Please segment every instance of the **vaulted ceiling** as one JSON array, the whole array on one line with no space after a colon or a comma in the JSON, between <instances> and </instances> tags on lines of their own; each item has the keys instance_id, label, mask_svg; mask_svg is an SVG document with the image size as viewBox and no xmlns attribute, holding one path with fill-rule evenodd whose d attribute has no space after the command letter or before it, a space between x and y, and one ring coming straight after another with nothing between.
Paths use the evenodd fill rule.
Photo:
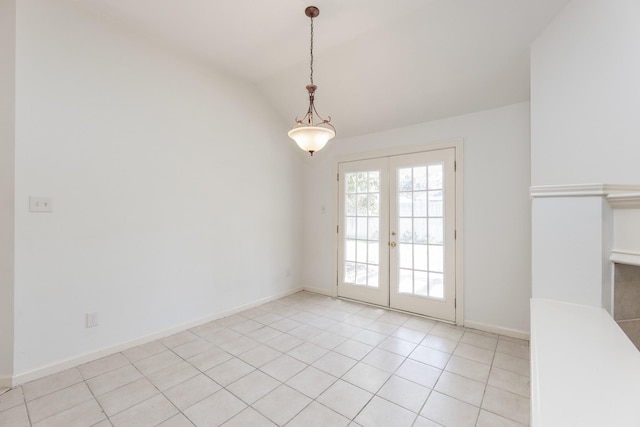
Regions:
<instances>
[{"instance_id":1,"label":"vaulted ceiling","mask_svg":"<svg viewBox=\"0 0 640 427\"><path fill-rule=\"evenodd\" d=\"M320 8L320 16L314 20L314 82L318 87L316 103L320 115L331 116L340 136L357 135L505 105L529 100L529 45L570 0L242 0L82 0L82 6L118 25L197 56L218 69L245 79L264 95L282 118L293 125L295 116L303 116L307 106L306 84L309 80L309 19L304 14L305 7L312 4ZM66 0L79 5L78 0Z\"/></svg>"}]
</instances>

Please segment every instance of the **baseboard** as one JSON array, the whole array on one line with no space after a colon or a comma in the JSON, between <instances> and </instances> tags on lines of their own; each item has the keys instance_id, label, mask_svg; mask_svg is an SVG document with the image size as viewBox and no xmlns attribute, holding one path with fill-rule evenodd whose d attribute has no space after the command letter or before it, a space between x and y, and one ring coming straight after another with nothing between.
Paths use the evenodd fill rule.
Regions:
<instances>
[{"instance_id":1,"label":"baseboard","mask_svg":"<svg viewBox=\"0 0 640 427\"><path fill-rule=\"evenodd\" d=\"M304 286L302 289L306 291L331 297L337 297L337 292L334 292L331 290L320 288L308 286Z\"/></svg>"},{"instance_id":2,"label":"baseboard","mask_svg":"<svg viewBox=\"0 0 640 427\"><path fill-rule=\"evenodd\" d=\"M513 338L521 339L529 341L530 339L530 333L528 332L512 329L494 325L486 324L478 322L470 321L464 321L464 327L474 329L506 336Z\"/></svg>"},{"instance_id":3,"label":"baseboard","mask_svg":"<svg viewBox=\"0 0 640 427\"><path fill-rule=\"evenodd\" d=\"M48 376L101 358L116 353L166 337L221 318L229 316L240 312L296 293L302 291L303 287L298 287L275 295L258 300L193 321L182 324L177 326L121 343L86 353L58 362L10 377L0 377L0 387L3 387L6 380L7 387L11 387Z\"/></svg>"},{"instance_id":4,"label":"baseboard","mask_svg":"<svg viewBox=\"0 0 640 427\"><path fill-rule=\"evenodd\" d=\"M13 378L10 376L8 376L0 375L0 389L13 387Z\"/></svg>"}]
</instances>

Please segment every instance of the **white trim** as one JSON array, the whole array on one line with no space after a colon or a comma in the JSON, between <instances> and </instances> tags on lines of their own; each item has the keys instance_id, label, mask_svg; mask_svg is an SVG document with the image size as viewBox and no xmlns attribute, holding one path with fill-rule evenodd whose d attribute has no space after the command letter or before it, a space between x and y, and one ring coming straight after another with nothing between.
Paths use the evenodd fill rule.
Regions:
<instances>
[{"instance_id":1,"label":"white trim","mask_svg":"<svg viewBox=\"0 0 640 427\"><path fill-rule=\"evenodd\" d=\"M336 289L338 288L332 287L333 291L329 290L315 287L308 286L304 286L302 290L334 298L337 298L337 294Z\"/></svg>"},{"instance_id":2,"label":"white trim","mask_svg":"<svg viewBox=\"0 0 640 427\"><path fill-rule=\"evenodd\" d=\"M629 265L640 266L640 253L628 251L612 250L612 253L609 259L613 262L616 263Z\"/></svg>"},{"instance_id":3,"label":"white trim","mask_svg":"<svg viewBox=\"0 0 640 427\"><path fill-rule=\"evenodd\" d=\"M464 323L464 327L492 333L518 339L527 340L527 342L530 338L530 332L522 331L484 323L472 321L467 321Z\"/></svg>"},{"instance_id":4,"label":"white trim","mask_svg":"<svg viewBox=\"0 0 640 427\"><path fill-rule=\"evenodd\" d=\"M530 195L532 198L549 197L574 197L597 196L609 196L610 194L625 193L633 193L640 192L640 186L634 185L621 185L599 184L577 184L573 185L552 185L530 186Z\"/></svg>"},{"instance_id":5,"label":"white trim","mask_svg":"<svg viewBox=\"0 0 640 427\"><path fill-rule=\"evenodd\" d=\"M172 335L215 320L235 314L240 312L302 291L303 287L298 287L284 292L249 303L221 312L190 322L186 323L161 331L108 347L86 353L58 362L29 371L18 374L13 376L12 386L18 385L69 369L98 359L113 354ZM0 387L6 379L0 376Z\"/></svg>"},{"instance_id":6,"label":"white trim","mask_svg":"<svg viewBox=\"0 0 640 427\"><path fill-rule=\"evenodd\" d=\"M455 148L456 178L456 285L456 326L464 324L464 246L464 220L463 157L464 139L444 140L437 143L398 147L370 152L348 154L333 157L332 177L337 177L339 172L339 163L400 155L452 148ZM338 275L338 237L336 232L336 238L331 239L333 248L332 270L335 274L335 282L332 286L336 294L330 296L337 297ZM332 209L335 214L334 230L339 221L338 203L339 191L339 184L337 180L333 186Z\"/></svg>"},{"instance_id":7,"label":"white trim","mask_svg":"<svg viewBox=\"0 0 640 427\"><path fill-rule=\"evenodd\" d=\"M613 208L624 209L640 209L640 192L612 194L607 197L610 204Z\"/></svg>"}]
</instances>

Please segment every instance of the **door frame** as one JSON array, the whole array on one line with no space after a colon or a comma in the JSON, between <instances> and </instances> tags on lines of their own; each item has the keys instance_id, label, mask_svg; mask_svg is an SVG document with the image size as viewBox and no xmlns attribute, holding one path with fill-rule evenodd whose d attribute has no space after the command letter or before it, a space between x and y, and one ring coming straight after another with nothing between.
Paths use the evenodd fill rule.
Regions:
<instances>
[{"instance_id":1,"label":"door frame","mask_svg":"<svg viewBox=\"0 0 640 427\"><path fill-rule=\"evenodd\" d=\"M332 264L335 280L331 296L338 297L338 244L338 226L340 216L338 202L340 187L338 180L339 174L339 163L353 161L373 159L384 157L417 153L451 148L455 148L455 174L456 178L455 189L455 221L456 225L455 256L455 276L456 304L455 325L464 325L464 285L463 252L464 243L463 210L463 172L464 168L463 159L463 148L464 142L461 138L429 144L423 144L411 146L397 147L377 151L347 154L333 158L332 172L336 180L333 186L331 208L334 214L334 230L336 230L335 238L331 239L333 252Z\"/></svg>"}]
</instances>

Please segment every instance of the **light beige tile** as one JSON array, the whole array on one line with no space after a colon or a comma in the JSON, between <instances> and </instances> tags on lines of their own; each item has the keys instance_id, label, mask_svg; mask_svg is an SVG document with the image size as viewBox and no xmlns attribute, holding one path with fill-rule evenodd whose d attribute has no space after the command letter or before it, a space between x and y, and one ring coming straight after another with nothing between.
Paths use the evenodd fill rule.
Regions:
<instances>
[{"instance_id":1,"label":"light beige tile","mask_svg":"<svg viewBox=\"0 0 640 427\"><path fill-rule=\"evenodd\" d=\"M243 335L237 332L227 329L222 329L218 331L203 337L208 341L215 345L219 346L221 344L226 343L239 338Z\"/></svg>"},{"instance_id":2,"label":"light beige tile","mask_svg":"<svg viewBox=\"0 0 640 427\"><path fill-rule=\"evenodd\" d=\"M462 337L460 342L472 345L483 348L488 350L495 351L498 341L497 337L483 335L469 331L466 331Z\"/></svg>"},{"instance_id":3,"label":"light beige tile","mask_svg":"<svg viewBox=\"0 0 640 427\"><path fill-rule=\"evenodd\" d=\"M331 375L321 371L311 366L309 366L294 376L286 382L286 384L306 395L312 398L316 398L319 395L338 379Z\"/></svg>"},{"instance_id":4,"label":"light beige tile","mask_svg":"<svg viewBox=\"0 0 640 427\"><path fill-rule=\"evenodd\" d=\"M268 419L250 407L245 409L226 422L221 426L225 427L275 427L276 425Z\"/></svg>"},{"instance_id":5,"label":"light beige tile","mask_svg":"<svg viewBox=\"0 0 640 427\"><path fill-rule=\"evenodd\" d=\"M417 344L407 341L403 340L393 337L388 337L378 345L378 348L398 354L405 357L409 355L415 348Z\"/></svg>"},{"instance_id":6,"label":"light beige tile","mask_svg":"<svg viewBox=\"0 0 640 427\"><path fill-rule=\"evenodd\" d=\"M422 410L421 415L428 419L444 426L467 427L474 427L478 418L479 408L440 393L433 391L429 397Z\"/></svg>"},{"instance_id":7,"label":"light beige tile","mask_svg":"<svg viewBox=\"0 0 640 427\"><path fill-rule=\"evenodd\" d=\"M288 332L288 334L299 338L303 340L308 341L314 338L320 334L325 331L308 324L299 327L295 329Z\"/></svg>"},{"instance_id":8,"label":"light beige tile","mask_svg":"<svg viewBox=\"0 0 640 427\"><path fill-rule=\"evenodd\" d=\"M98 401L108 416L112 416L120 412L146 400L159 393L157 389L145 378L142 378L134 382L105 394L97 397Z\"/></svg>"},{"instance_id":9,"label":"light beige tile","mask_svg":"<svg viewBox=\"0 0 640 427\"><path fill-rule=\"evenodd\" d=\"M267 343L284 334L279 331L268 326L263 326L263 327L248 334L246 336L260 343Z\"/></svg>"},{"instance_id":10,"label":"light beige tile","mask_svg":"<svg viewBox=\"0 0 640 427\"><path fill-rule=\"evenodd\" d=\"M211 343L202 338L198 338L184 344L177 346L172 349L176 354L184 359L188 359L195 356L215 349L215 346Z\"/></svg>"},{"instance_id":11,"label":"light beige tile","mask_svg":"<svg viewBox=\"0 0 640 427\"><path fill-rule=\"evenodd\" d=\"M194 340L198 338L198 336L191 332L187 330L188 331L183 331L164 338L160 340L163 344L169 348L173 348Z\"/></svg>"},{"instance_id":12,"label":"light beige tile","mask_svg":"<svg viewBox=\"0 0 640 427\"><path fill-rule=\"evenodd\" d=\"M373 366L391 373L395 371L403 362L405 359L405 357L399 355L379 348L375 348L365 356L361 361Z\"/></svg>"},{"instance_id":13,"label":"light beige tile","mask_svg":"<svg viewBox=\"0 0 640 427\"><path fill-rule=\"evenodd\" d=\"M528 360L506 354L502 353L496 353L495 358L493 362L493 366L507 371L513 372L520 375L525 376L530 376L530 364Z\"/></svg>"},{"instance_id":14,"label":"light beige tile","mask_svg":"<svg viewBox=\"0 0 640 427\"><path fill-rule=\"evenodd\" d=\"M194 427L193 423L190 422L187 417L180 413L175 415L167 420L158 425L158 427Z\"/></svg>"},{"instance_id":15,"label":"light beige tile","mask_svg":"<svg viewBox=\"0 0 640 427\"><path fill-rule=\"evenodd\" d=\"M312 364L315 367L336 377L340 377L356 364L356 361L352 359L334 352L329 352Z\"/></svg>"},{"instance_id":16,"label":"light beige tile","mask_svg":"<svg viewBox=\"0 0 640 427\"><path fill-rule=\"evenodd\" d=\"M482 363L490 365L492 363L494 356L494 351L489 350L479 347L464 343L460 343L454 352L454 355L476 361Z\"/></svg>"},{"instance_id":17,"label":"light beige tile","mask_svg":"<svg viewBox=\"0 0 640 427\"><path fill-rule=\"evenodd\" d=\"M425 338L427 334L423 332L402 326L395 331L391 334L391 336L417 344L421 342Z\"/></svg>"},{"instance_id":18,"label":"light beige tile","mask_svg":"<svg viewBox=\"0 0 640 427\"><path fill-rule=\"evenodd\" d=\"M213 349L197 355L187 360L187 361L199 370L203 372L208 370L226 361L230 360L233 356L221 349L214 347Z\"/></svg>"},{"instance_id":19,"label":"light beige tile","mask_svg":"<svg viewBox=\"0 0 640 427\"><path fill-rule=\"evenodd\" d=\"M278 425L284 425L296 415L312 401L311 399L286 385L281 385L274 390L263 397L252 405L255 409Z\"/></svg>"},{"instance_id":20,"label":"light beige tile","mask_svg":"<svg viewBox=\"0 0 640 427\"><path fill-rule=\"evenodd\" d=\"M489 365L453 355L445 368L446 371L454 373L483 383L487 382L491 368Z\"/></svg>"},{"instance_id":21,"label":"light beige tile","mask_svg":"<svg viewBox=\"0 0 640 427\"><path fill-rule=\"evenodd\" d=\"M525 341L518 343L501 339L498 342L496 352L503 353L528 360L530 357L530 349L528 343Z\"/></svg>"},{"instance_id":22,"label":"light beige tile","mask_svg":"<svg viewBox=\"0 0 640 427\"><path fill-rule=\"evenodd\" d=\"M161 370L154 372L147 377L159 390L164 391L200 374L198 370L188 363L184 361L179 362Z\"/></svg>"},{"instance_id":23,"label":"light beige tile","mask_svg":"<svg viewBox=\"0 0 640 427\"><path fill-rule=\"evenodd\" d=\"M361 330L361 328L342 322L340 322L328 329L328 331L346 338L349 338Z\"/></svg>"},{"instance_id":24,"label":"light beige tile","mask_svg":"<svg viewBox=\"0 0 640 427\"><path fill-rule=\"evenodd\" d=\"M132 348L122 352L122 353L130 362L134 362L138 361L167 350L167 347L159 341L153 341L148 343L138 346Z\"/></svg>"},{"instance_id":25,"label":"light beige tile","mask_svg":"<svg viewBox=\"0 0 640 427\"><path fill-rule=\"evenodd\" d=\"M278 351L285 353L302 344L304 341L301 339L292 335L286 334L280 334L276 337L266 342L268 346Z\"/></svg>"},{"instance_id":26,"label":"light beige tile","mask_svg":"<svg viewBox=\"0 0 640 427\"><path fill-rule=\"evenodd\" d=\"M530 416L530 403L529 399L500 389L489 385L486 389L485 395L482 404L482 408L490 412L494 413L503 417L523 424L528 425Z\"/></svg>"},{"instance_id":27,"label":"light beige tile","mask_svg":"<svg viewBox=\"0 0 640 427\"><path fill-rule=\"evenodd\" d=\"M305 363L311 364L318 360L319 358L328 353L328 350L311 343L307 342L287 352L288 355Z\"/></svg>"},{"instance_id":28,"label":"light beige tile","mask_svg":"<svg viewBox=\"0 0 640 427\"><path fill-rule=\"evenodd\" d=\"M253 319L254 318L264 314L268 312L267 311L259 307L253 307L255 308L248 309L243 311L239 313L238 314L249 319Z\"/></svg>"},{"instance_id":29,"label":"light beige tile","mask_svg":"<svg viewBox=\"0 0 640 427\"><path fill-rule=\"evenodd\" d=\"M279 381L284 382L306 368L308 365L293 358L285 354L262 366L260 370L266 373Z\"/></svg>"},{"instance_id":30,"label":"light beige tile","mask_svg":"<svg viewBox=\"0 0 640 427\"><path fill-rule=\"evenodd\" d=\"M374 322L374 319L373 319L355 314L344 320L343 322L357 327L364 328Z\"/></svg>"},{"instance_id":31,"label":"light beige tile","mask_svg":"<svg viewBox=\"0 0 640 427\"><path fill-rule=\"evenodd\" d=\"M233 355L237 356L259 345L258 342L245 336L240 337L233 340L222 342L217 345L224 350Z\"/></svg>"},{"instance_id":32,"label":"light beige tile","mask_svg":"<svg viewBox=\"0 0 640 427\"><path fill-rule=\"evenodd\" d=\"M379 427L385 427L389 426L400 427L410 427L413 423L416 417L415 413L411 412L406 409L379 397L375 396L358 415L354 420L359 424L364 426Z\"/></svg>"},{"instance_id":33,"label":"light beige tile","mask_svg":"<svg viewBox=\"0 0 640 427\"><path fill-rule=\"evenodd\" d=\"M429 388L433 388L441 374L442 370L432 366L410 359L406 359L400 367L399 367L394 374Z\"/></svg>"},{"instance_id":34,"label":"light beige tile","mask_svg":"<svg viewBox=\"0 0 640 427\"><path fill-rule=\"evenodd\" d=\"M508 371L493 367L487 383L493 386L522 396L528 398L530 397L530 380L528 376L524 376Z\"/></svg>"},{"instance_id":35,"label":"light beige tile","mask_svg":"<svg viewBox=\"0 0 640 427\"><path fill-rule=\"evenodd\" d=\"M281 383L259 370L255 370L244 377L227 386L226 389L241 399L248 404L252 404L259 399L276 388Z\"/></svg>"},{"instance_id":36,"label":"light beige tile","mask_svg":"<svg viewBox=\"0 0 640 427\"><path fill-rule=\"evenodd\" d=\"M78 369L85 380L109 372L126 365L130 364L127 358L120 353L116 353L88 363L79 366Z\"/></svg>"},{"instance_id":37,"label":"light beige tile","mask_svg":"<svg viewBox=\"0 0 640 427\"><path fill-rule=\"evenodd\" d=\"M210 396L187 409L183 413L197 426L215 426L220 425L233 417L248 406L246 404L226 390L223 389Z\"/></svg>"},{"instance_id":38,"label":"light beige tile","mask_svg":"<svg viewBox=\"0 0 640 427\"><path fill-rule=\"evenodd\" d=\"M334 427L343 427L349 425L349 420L343 416L328 408L316 402L312 402L288 423L286 427L325 427L329 426Z\"/></svg>"},{"instance_id":39,"label":"light beige tile","mask_svg":"<svg viewBox=\"0 0 640 427\"><path fill-rule=\"evenodd\" d=\"M437 322L430 320L413 316L407 320L402 326L406 328L414 329L428 334L437 324Z\"/></svg>"},{"instance_id":40,"label":"light beige tile","mask_svg":"<svg viewBox=\"0 0 640 427\"><path fill-rule=\"evenodd\" d=\"M224 326L212 321L192 328L189 330L193 333L203 338L220 331L224 329Z\"/></svg>"},{"instance_id":41,"label":"light beige tile","mask_svg":"<svg viewBox=\"0 0 640 427\"><path fill-rule=\"evenodd\" d=\"M241 360L237 358L233 358L205 372L206 375L224 387L241 378L255 370L255 368Z\"/></svg>"},{"instance_id":42,"label":"light beige tile","mask_svg":"<svg viewBox=\"0 0 640 427\"><path fill-rule=\"evenodd\" d=\"M360 360L368 354L374 347L370 345L350 339L347 339L336 347L334 349L335 352L356 360Z\"/></svg>"},{"instance_id":43,"label":"light beige tile","mask_svg":"<svg viewBox=\"0 0 640 427\"><path fill-rule=\"evenodd\" d=\"M476 427L524 427L524 425L492 413L485 410L481 410Z\"/></svg>"},{"instance_id":44,"label":"light beige tile","mask_svg":"<svg viewBox=\"0 0 640 427\"><path fill-rule=\"evenodd\" d=\"M453 353L455 349L459 343L458 341L445 338L435 335L427 335L424 339L420 344L424 346L448 353Z\"/></svg>"},{"instance_id":45,"label":"light beige tile","mask_svg":"<svg viewBox=\"0 0 640 427\"><path fill-rule=\"evenodd\" d=\"M323 332L309 341L319 346L326 349L331 350L337 346L345 341L345 338L339 335L328 332Z\"/></svg>"},{"instance_id":46,"label":"light beige tile","mask_svg":"<svg viewBox=\"0 0 640 427\"><path fill-rule=\"evenodd\" d=\"M85 381L95 396L101 395L130 383L142 377L142 374L133 366L128 364L122 367Z\"/></svg>"},{"instance_id":47,"label":"light beige tile","mask_svg":"<svg viewBox=\"0 0 640 427\"><path fill-rule=\"evenodd\" d=\"M351 337L351 339L372 346L376 346L386 339L387 335L364 329L366 330L362 330Z\"/></svg>"},{"instance_id":48,"label":"light beige tile","mask_svg":"<svg viewBox=\"0 0 640 427\"><path fill-rule=\"evenodd\" d=\"M154 426L169 419L178 413L177 409L163 395L159 394L125 410L110 418L114 427L147 426Z\"/></svg>"},{"instance_id":49,"label":"light beige tile","mask_svg":"<svg viewBox=\"0 0 640 427\"><path fill-rule=\"evenodd\" d=\"M49 394L27 402L27 406L30 417L32 423L35 423L51 416L57 414L82 403L93 399L93 396L84 382L83 382Z\"/></svg>"},{"instance_id":50,"label":"light beige tile","mask_svg":"<svg viewBox=\"0 0 640 427\"><path fill-rule=\"evenodd\" d=\"M27 383L23 385L23 390L24 396L27 401L32 400L50 393L56 391L63 389L83 381L83 379L76 367L68 370L33 381Z\"/></svg>"},{"instance_id":51,"label":"light beige tile","mask_svg":"<svg viewBox=\"0 0 640 427\"><path fill-rule=\"evenodd\" d=\"M369 401L373 394L342 380L338 380L316 399L316 400L329 408L350 419L354 418Z\"/></svg>"},{"instance_id":52,"label":"light beige tile","mask_svg":"<svg viewBox=\"0 0 640 427\"><path fill-rule=\"evenodd\" d=\"M25 403L22 386L19 386L9 390L3 394L0 395L0 412L5 410Z\"/></svg>"},{"instance_id":53,"label":"light beige tile","mask_svg":"<svg viewBox=\"0 0 640 427\"><path fill-rule=\"evenodd\" d=\"M348 371L342 378L344 380L363 389L375 394L391 375L389 372L364 363L360 362Z\"/></svg>"},{"instance_id":54,"label":"light beige tile","mask_svg":"<svg viewBox=\"0 0 640 427\"><path fill-rule=\"evenodd\" d=\"M184 360L168 349L164 351L153 355L144 359L134 362L134 366L144 375L147 376L155 372L159 371Z\"/></svg>"},{"instance_id":55,"label":"light beige tile","mask_svg":"<svg viewBox=\"0 0 640 427\"><path fill-rule=\"evenodd\" d=\"M254 320L261 323L265 325L271 325L271 324L284 319L284 317L270 312L266 312L265 314L258 316L253 319Z\"/></svg>"},{"instance_id":56,"label":"light beige tile","mask_svg":"<svg viewBox=\"0 0 640 427\"><path fill-rule=\"evenodd\" d=\"M303 324L292 319L286 318L281 319L268 325L271 327L285 333L303 325Z\"/></svg>"},{"instance_id":57,"label":"light beige tile","mask_svg":"<svg viewBox=\"0 0 640 427\"><path fill-rule=\"evenodd\" d=\"M429 334L438 336L452 340L459 341L464 333L464 328L462 328L442 323L438 323L429 333Z\"/></svg>"},{"instance_id":58,"label":"light beige tile","mask_svg":"<svg viewBox=\"0 0 640 427\"><path fill-rule=\"evenodd\" d=\"M74 406L60 413L51 416L43 420L33 424L33 427L81 427L90 426L97 423L106 418L104 413L96 401L92 399L76 406Z\"/></svg>"},{"instance_id":59,"label":"light beige tile","mask_svg":"<svg viewBox=\"0 0 640 427\"><path fill-rule=\"evenodd\" d=\"M408 380L394 375L387 381L377 394L379 396L387 400L413 412L418 413L426 400L431 391L430 389Z\"/></svg>"},{"instance_id":60,"label":"light beige tile","mask_svg":"<svg viewBox=\"0 0 640 427\"><path fill-rule=\"evenodd\" d=\"M21 427L30 427L29 419L27 413L26 405L20 404L0 412L0 426Z\"/></svg>"},{"instance_id":61,"label":"light beige tile","mask_svg":"<svg viewBox=\"0 0 640 427\"><path fill-rule=\"evenodd\" d=\"M409 358L432 366L442 369L446 366L452 354L419 345L409 356Z\"/></svg>"},{"instance_id":62,"label":"light beige tile","mask_svg":"<svg viewBox=\"0 0 640 427\"><path fill-rule=\"evenodd\" d=\"M200 374L167 390L164 394L178 409L183 410L202 400L220 390L221 386L204 374Z\"/></svg>"},{"instance_id":63,"label":"light beige tile","mask_svg":"<svg viewBox=\"0 0 640 427\"><path fill-rule=\"evenodd\" d=\"M398 325L396 325L377 320L372 323L366 326L366 329L388 336L390 335L398 329Z\"/></svg>"},{"instance_id":64,"label":"light beige tile","mask_svg":"<svg viewBox=\"0 0 640 427\"><path fill-rule=\"evenodd\" d=\"M234 325L230 326L230 330L231 329L235 331L244 335L248 334L265 326L264 324L249 319Z\"/></svg>"},{"instance_id":65,"label":"light beige tile","mask_svg":"<svg viewBox=\"0 0 640 427\"><path fill-rule=\"evenodd\" d=\"M379 318L387 312L387 311L381 308L374 307L368 306L364 306L358 311L357 312L358 315L370 318L375 320Z\"/></svg>"},{"instance_id":66,"label":"light beige tile","mask_svg":"<svg viewBox=\"0 0 640 427\"><path fill-rule=\"evenodd\" d=\"M258 368L273 360L283 354L278 351L273 349L265 345L259 345L246 352L239 355L238 357L247 363L257 368Z\"/></svg>"},{"instance_id":67,"label":"light beige tile","mask_svg":"<svg viewBox=\"0 0 640 427\"><path fill-rule=\"evenodd\" d=\"M387 311L377 319L381 321L399 326L403 325L411 316L403 313L395 312L391 311Z\"/></svg>"},{"instance_id":68,"label":"light beige tile","mask_svg":"<svg viewBox=\"0 0 640 427\"><path fill-rule=\"evenodd\" d=\"M325 331L329 329L340 322L324 317L320 316L315 319L309 322L308 325ZM347 321L349 320L348 318Z\"/></svg>"},{"instance_id":69,"label":"light beige tile","mask_svg":"<svg viewBox=\"0 0 640 427\"><path fill-rule=\"evenodd\" d=\"M444 371L433 389L441 393L478 407L480 406L484 394L485 384L480 382Z\"/></svg>"},{"instance_id":70,"label":"light beige tile","mask_svg":"<svg viewBox=\"0 0 640 427\"><path fill-rule=\"evenodd\" d=\"M412 427L442 427L442 425L436 423L421 416L418 416Z\"/></svg>"}]
</instances>

